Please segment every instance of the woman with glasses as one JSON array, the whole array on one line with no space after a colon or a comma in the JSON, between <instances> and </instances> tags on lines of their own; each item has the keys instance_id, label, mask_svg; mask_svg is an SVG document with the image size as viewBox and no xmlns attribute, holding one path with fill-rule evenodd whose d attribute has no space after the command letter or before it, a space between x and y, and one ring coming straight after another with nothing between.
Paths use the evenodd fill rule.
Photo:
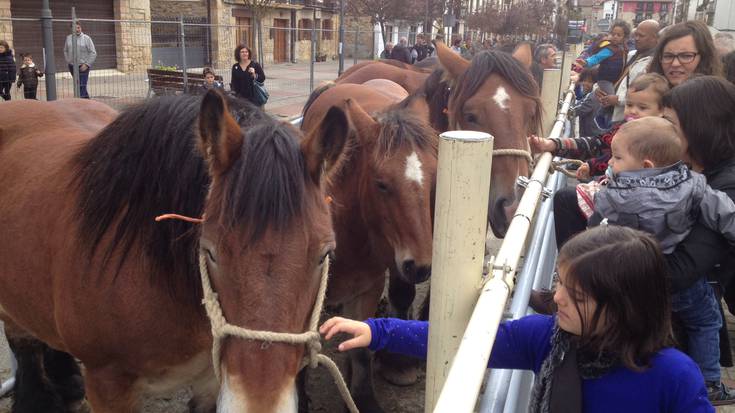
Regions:
<instances>
[{"instance_id":1,"label":"woman with glasses","mask_svg":"<svg viewBox=\"0 0 735 413\"><path fill-rule=\"evenodd\" d=\"M658 73L666 77L672 87L677 86L696 73L706 75L715 75L720 76L722 72L720 59L717 57L712 37L707 27L703 22L691 20L668 27L660 40L648 71Z\"/></svg>"}]
</instances>

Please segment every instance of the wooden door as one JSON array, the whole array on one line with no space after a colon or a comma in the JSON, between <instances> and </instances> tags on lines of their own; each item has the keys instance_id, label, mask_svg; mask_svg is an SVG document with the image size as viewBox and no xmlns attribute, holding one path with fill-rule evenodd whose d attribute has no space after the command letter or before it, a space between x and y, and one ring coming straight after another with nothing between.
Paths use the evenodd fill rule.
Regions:
<instances>
[{"instance_id":1,"label":"wooden door","mask_svg":"<svg viewBox=\"0 0 735 413\"><path fill-rule=\"evenodd\" d=\"M245 45L251 49L254 49L254 46L251 42L252 37L251 36L252 31L251 18L249 17L236 17L236 23L237 27L236 29L237 43Z\"/></svg>"},{"instance_id":2,"label":"wooden door","mask_svg":"<svg viewBox=\"0 0 735 413\"><path fill-rule=\"evenodd\" d=\"M273 37L274 45L274 63L282 63L288 61L288 35L289 19L274 19Z\"/></svg>"}]
</instances>

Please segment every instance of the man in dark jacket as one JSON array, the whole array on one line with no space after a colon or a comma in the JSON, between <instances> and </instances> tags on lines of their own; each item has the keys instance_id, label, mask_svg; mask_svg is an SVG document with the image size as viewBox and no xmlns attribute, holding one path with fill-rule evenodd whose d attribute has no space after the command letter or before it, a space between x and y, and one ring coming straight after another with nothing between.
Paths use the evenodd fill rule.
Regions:
<instances>
[{"instance_id":1,"label":"man in dark jacket","mask_svg":"<svg viewBox=\"0 0 735 413\"><path fill-rule=\"evenodd\" d=\"M393 49L391 53L391 59L397 60L411 65L411 55L410 51L407 46L407 40L405 37L401 37L398 44Z\"/></svg>"},{"instance_id":2,"label":"man in dark jacket","mask_svg":"<svg viewBox=\"0 0 735 413\"><path fill-rule=\"evenodd\" d=\"M423 34L417 34L416 42L412 49L416 51L416 62L420 62L433 53L434 49L431 45L427 44L426 40Z\"/></svg>"},{"instance_id":3,"label":"man in dark jacket","mask_svg":"<svg viewBox=\"0 0 735 413\"><path fill-rule=\"evenodd\" d=\"M13 57L13 53L8 44L5 40L0 40L0 95L4 100L9 101L11 97L10 93L12 85L16 78L16 65Z\"/></svg>"}]
</instances>

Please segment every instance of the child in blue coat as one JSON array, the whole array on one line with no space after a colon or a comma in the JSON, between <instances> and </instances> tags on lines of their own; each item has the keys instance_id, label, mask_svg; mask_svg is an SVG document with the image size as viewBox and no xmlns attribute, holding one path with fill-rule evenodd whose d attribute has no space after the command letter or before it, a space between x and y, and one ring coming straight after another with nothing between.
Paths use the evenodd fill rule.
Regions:
<instances>
[{"instance_id":1,"label":"child in blue coat","mask_svg":"<svg viewBox=\"0 0 735 413\"><path fill-rule=\"evenodd\" d=\"M696 364L684 354L671 347L670 297L668 293L665 262L655 239L639 231L619 226L600 226L581 233L568 241L560 252L558 262L558 282L554 300L559 308L556 316L534 315L502 323L499 328L489 362L489 368L522 369L532 370L537 374L529 409L531 413L552 411L575 412L679 412L684 413L715 412L707 397L704 380ZM362 322L336 317L325 322L319 330L328 339L341 332L355 336L339 345L340 351L366 346L373 350L383 349L422 358L426 357L429 324L425 322L393 319L372 319Z\"/></svg>"}]
</instances>

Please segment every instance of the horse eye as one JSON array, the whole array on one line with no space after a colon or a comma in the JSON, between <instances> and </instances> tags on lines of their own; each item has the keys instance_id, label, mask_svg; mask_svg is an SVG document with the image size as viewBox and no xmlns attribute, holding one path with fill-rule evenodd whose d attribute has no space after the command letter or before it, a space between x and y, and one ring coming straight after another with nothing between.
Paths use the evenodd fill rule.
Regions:
<instances>
[{"instance_id":1,"label":"horse eye","mask_svg":"<svg viewBox=\"0 0 735 413\"><path fill-rule=\"evenodd\" d=\"M466 122L471 123L477 123L477 117L473 114L467 114L465 117Z\"/></svg>"},{"instance_id":2,"label":"horse eye","mask_svg":"<svg viewBox=\"0 0 735 413\"><path fill-rule=\"evenodd\" d=\"M384 182L380 181L376 181L376 185L379 191L386 193L389 191L388 187Z\"/></svg>"}]
</instances>

